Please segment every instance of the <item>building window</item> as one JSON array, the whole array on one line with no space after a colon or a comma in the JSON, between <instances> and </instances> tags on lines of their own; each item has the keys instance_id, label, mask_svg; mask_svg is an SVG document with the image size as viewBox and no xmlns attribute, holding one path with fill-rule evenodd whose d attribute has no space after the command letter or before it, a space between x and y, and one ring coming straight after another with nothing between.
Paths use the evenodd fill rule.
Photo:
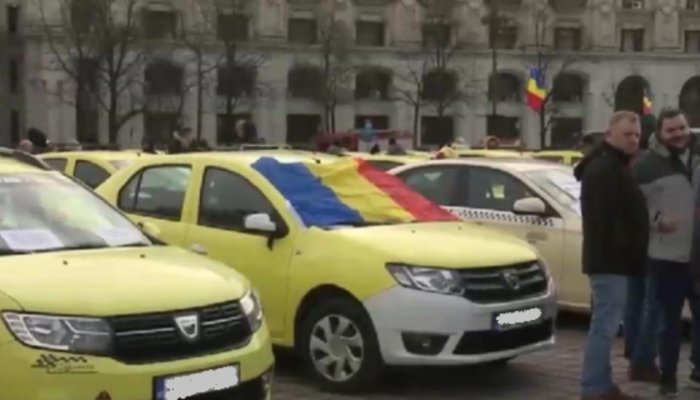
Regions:
<instances>
[{"instance_id":1,"label":"building window","mask_svg":"<svg viewBox=\"0 0 700 400\"><path fill-rule=\"evenodd\" d=\"M644 0L623 0L622 3L622 8L628 10L640 10L644 9Z\"/></svg>"},{"instance_id":2,"label":"building window","mask_svg":"<svg viewBox=\"0 0 700 400\"><path fill-rule=\"evenodd\" d=\"M426 47L445 47L451 44L452 29L450 25L439 23L425 23L422 27L422 31L423 45Z\"/></svg>"},{"instance_id":3,"label":"building window","mask_svg":"<svg viewBox=\"0 0 700 400\"><path fill-rule=\"evenodd\" d=\"M145 38L150 39L173 39L177 37L177 14L173 11L144 10L142 15L143 33Z\"/></svg>"},{"instance_id":4,"label":"building window","mask_svg":"<svg viewBox=\"0 0 700 400\"><path fill-rule=\"evenodd\" d=\"M236 42L247 41L250 39L249 30L249 17L244 14L235 13L231 14L222 14L224 13L218 15L217 20L217 36L219 40L227 42Z\"/></svg>"},{"instance_id":5,"label":"building window","mask_svg":"<svg viewBox=\"0 0 700 400\"><path fill-rule=\"evenodd\" d=\"M557 50L572 51L576 51L581 49L581 28L555 28L555 47Z\"/></svg>"},{"instance_id":6,"label":"building window","mask_svg":"<svg viewBox=\"0 0 700 400\"><path fill-rule=\"evenodd\" d=\"M700 53L700 31L696 30L685 31L685 52L690 53Z\"/></svg>"},{"instance_id":7,"label":"building window","mask_svg":"<svg viewBox=\"0 0 700 400\"><path fill-rule=\"evenodd\" d=\"M9 33L17 33L19 29L19 15L20 7L16 5L8 5L6 8L6 18L7 28Z\"/></svg>"},{"instance_id":8,"label":"building window","mask_svg":"<svg viewBox=\"0 0 700 400\"><path fill-rule=\"evenodd\" d=\"M377 47L383 47L385 44L385 27L383 22L363 21L358 21L356 24L356 44L360 46Z\"/></svg>"},{"instance_id":9,"label":"building window","mask_svg":"<svg viewBox=\"0 0 700 400\"><path fill-rule=\"evenodd\" d=\"M302 18L291 18L288 22L288 42L295 44L313 44L317 43L318 35L318 30L317 23L314 19Z\"/></svg>"},{"instance_id":10,"label":"building window","mask_svg":"<svg viewBox=\"0 0 700 400\"><path fill-rule=\"evenodd\" d=\"M12 59L9 63L9 86L11 94L19 94L19 63L17 59Z\"/></svg>"},{"instance_id":11,"label":"building window","mask_svg":"<svg viewBox=\"0 0 700 400\"><path fill-rule=\"evenodd\" d=\"M686 7L687 10L692 11L700 11L700 0L687 0Z\"/></svg>"},{"instance_id":12,"label":"building window","mask_svg":"<svg viewBox=\"0 0 700 400\"><path fill-rule=\"evenodd\" d=\"M517 28L513 27L500 27L490 38L490 42L493 47L497 49L514 49L517 41Z\"/></svg>"},{"instance_id":13,"label":"building window","mask_svg":"<svg viewBox=\"0 0 700 400\"><path fill-rule=\"evenodd\" d=\"M10 110L10 126L9 130L12 143L18 143L20 140L20 116L19 112L15 110Z\"/></svg>"},{"instance_id":14,"label":"building window","mask_svg":"<svg viewBox=\"0 0 700 400\"><path fill-rule=\"evenodd\" d=\"M644 29L623 29L621 32L621 52L640 52L644 50Z\"/></svg>"}]
</instances>

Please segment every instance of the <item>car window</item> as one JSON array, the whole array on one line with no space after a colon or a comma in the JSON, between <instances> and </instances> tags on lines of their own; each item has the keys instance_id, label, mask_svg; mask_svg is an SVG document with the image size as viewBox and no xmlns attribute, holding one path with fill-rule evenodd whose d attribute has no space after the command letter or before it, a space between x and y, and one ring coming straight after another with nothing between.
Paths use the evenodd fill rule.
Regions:
<instances>
[{"instance_id":1,"label":"car window","mask_svg":"<svg viewBox=\"0 0 700 400\"><path fill-rule=\"evenodd\" d=\"M523 198L535 196L535 194L524 185L521 181L509 174L499 170L488 168L474 167L470 167L468 175L465 206L472 208L486 209L498 211L512 211L515 202Z\"/></svg>"},{"instance_id":2,"label":"car window","mask_svg":"<svg viewBox=\"0 0 700 400\"><path fill-rule=\"evenodd\" d=\"M67 164L67 159L63 158L44 158L43 161L48 164L51 168L58 171L65 172Z\"/></svg>"},{"instance_id":3,"label":"car window","mask_svg":"<svg viewBox=\"0 0 700 400\"><path fill-rule=\"evenodd\" d=\"M428 167L422 168L412 169L399 175L407 185L438 205L447 206L455 205L454 200L459 172L459 167Z\"/></svg>"},{"instance_id":4,"label":"car window","mask_svg":"<svg viewBox=\"0 0 700 400\"><path fill-rule=\"evenodd\" d=\"M204 176L200 199L198 218L199 225L235 230L242 230L244 226L244 220L246 216L257 213L273 214L274 208L262 192L246 179L232 172L217 168L207 168Z\"/></svg>"},{"instance_id":5,"label":"car window","mask_svg":"<svg viewBox=\"0 0 700 400\"><path fill-rule=\"evenodd\" d=\"M568 169L560 169L550 169L528 172L526 175L539 187L545 191L559 203L565 206L577 214L581 215L580 197L581 185L579 181L574 176L572 170Z\"/></svg>"},{"instance_id":6,"label":"car window","mask_svg":"<svg viewBox=\"0 0 700 400\"><path fill-rule=\"evenodd\" d=\"M122 159L118 160L110 160L109 163L115 167L118 170L122 169L134 163L135 161L136 160L128 159Z\"/></svg>"},{"instance_id":7,"label":"car window","mask_svg":"<svg viewBox=\"0 0 700 400\"><path fill-rule=\"evenodd\" d=\"M81 160L76 162L76 165L74 175L77 179L85 183L90 188L94 189L104 182L111 175L106 170L91 162Z\"/></svg>"},{"instance_id":8,"label":"car window","mask_svg":"<svg viewBox=\"0 0 700 400\"><path fill-rule=\"evenodd\" d=\"M75 249L146 245L151 243L128 218L110 206L93 192L78 184L73 180L55 171L43 172L0 174L0 254L4 255L16 252L53 251L64 249ZM96 263L95 268L101 267Z\"/></svg>"},{"instance_id":9,"label":"car window","mask_svg":"<svg viewBox=\"0 0 700 400\"><path fill-rule=\"evenodd\" d=\"M383 170L384 171L388 171L394 168L402 165L402 163L393 161L385 161L373 160L369 160L368 163L379 169Z\"/></svg>"},{"instance_id":10,"label":"car window","mask_svg":"<svg viewBox=\"0 0 700 400\"><path fill-rule=\"evenodd\" d=\"M142 214L158 218L174 220L180 220L191 170L190 166L174 165L150 167L144 169L139 173L131 178L127 184L120 191L118 204L119 208L129 213Z\"/></svg>"}]
</instances>

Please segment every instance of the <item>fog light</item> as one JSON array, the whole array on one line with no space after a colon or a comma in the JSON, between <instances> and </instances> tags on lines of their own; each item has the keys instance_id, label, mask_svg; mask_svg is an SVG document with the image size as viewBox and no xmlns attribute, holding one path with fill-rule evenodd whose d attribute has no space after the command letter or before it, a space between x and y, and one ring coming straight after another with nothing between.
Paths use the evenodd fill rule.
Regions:
<instances>
[{"instance_id":1,"label":"fog light","mask_svg":"<svg viewBox=\"0 0 700 400\"><path fill-rule=\"evenodd\" d=\"M443 335L419 333L405 333L402 333L402 335L404 346L408 352L420 355L437 355L442 351L448 339L448 335Z\"/></svg>"}]
</instances>

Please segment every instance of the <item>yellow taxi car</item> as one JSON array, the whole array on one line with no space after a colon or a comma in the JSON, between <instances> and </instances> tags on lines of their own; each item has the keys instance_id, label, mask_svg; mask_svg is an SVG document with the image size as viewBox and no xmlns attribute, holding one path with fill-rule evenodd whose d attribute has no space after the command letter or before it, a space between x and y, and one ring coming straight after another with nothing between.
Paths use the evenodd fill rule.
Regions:
<instances>
[{"instance_id":1,"label":"yellow taxi car","mask_svg":"<svg viewBox=\"0 0 700 400\"><path fill-rule=\"evenodd\" d=\"M148 226L142 231L124 215L72 178L53 170L35 157L0 148L0 292L0 399L32 400L97 399L152 399L161 400L219 398L269 399L274 360L269 333L257 295L247 279L229 267L181 248L167 246L152 236L157 234L156 227ZM55 200L73 198L70 203Z\"/></svg>"},{"instance_id":2,"label":"yellow taxi car","mask_svg":"<svg viewBox=\"0 0 700 400\"><path fill-rule=\"evenodd\" d=\"M107 178L120 169L141 158L156 156L154 155L136 151L72 151L66 152L45 153L37 156L53 168L74 177L94 189L107 179Z\"/></svg>"},{"instance_id":3,"label":"yellow taxi car","mask_svg":"<svg viewBox=\"0 0 700 400\"><path fill-rule=\"evenodd\" d=\"M587 277L582 272L582 225L580 203L580 184L573 175L573 167L539 160L528 160L450 159L399 167L390 171L412 188L462 219L498 229L527 241L536 247L549 267L557 288L559 305L562 309L586 313L590 311L591 295ZM687 308L684 316L690 317Z\"/></svg>"},{"instance_id":4,"label":"yellow taxi car","mask_svg":"<svg viewBox=\"0 0 700 400\"><path fill-rule=\"evenodd\" d=\"M260 156L252 153L183 154L143 160L117 173L97 189L98 193L139 222L158 225L169 242L210 256L242 271L259 290L274 344L297 350L316 379L328 390L341 392L365 390L378 380L385 365L450 365L499 362L553 345L553 325L556 313L555 289L536 251L524 241L463 222L411 190L394 177L355 158L342 158L336 162L318 163L301 156L294 160Z\"/></svg>"},{"instance_id":5,"label":"yellow taxi car","mask_svg":"<svg viewBox=\"0 0 700 400\"><path fill-rule=\"evenodd\" d=\"M545 150L531 153L531 157L537 159L561 163L567 165L572 166L576 164L583 159L583 153L578 151L570 150Z\"/></svg>"},{"instance_id":6,"label":"yellow taxi car","mask_svg":"<svg viewBox=\"0 0 700 400\"><path fill-rule=\"evenodd\" d=\"M523 158L527 159L532 157L527 153L514 150L500 149L472 149L456 148L455 151L456 155L460 158L491 158L502 159Z\"/></svg>"}]
</instances>

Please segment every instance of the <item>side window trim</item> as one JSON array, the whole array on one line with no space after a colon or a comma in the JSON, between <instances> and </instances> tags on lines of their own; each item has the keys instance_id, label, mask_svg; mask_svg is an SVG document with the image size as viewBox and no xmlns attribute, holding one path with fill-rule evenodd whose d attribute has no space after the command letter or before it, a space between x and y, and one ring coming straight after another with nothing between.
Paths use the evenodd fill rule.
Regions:
<instances>
[{"instance_id":1,"label":"side window trim","mask_svg":"<svg viewBox=\"0 0 700 400\"><path fill-rule=\"evenodd\" d=\"M455 170L455 184L450 190L448 204L438 204L439 206L446 207L454 207L458 202L459 198L457 184L462 180L461 175L463 175L463 169L458 165L428 165L410 169L399 175L399 176L407 185L409 177L421 174L425 175L434 172L439 172L443 173L450 170ZM429 200L437 204L438 203L421 193L416 188L411 188Z\"/></svg>"},{"instance_id":2,"label":"side window trim","mask_svg":"<svg viewBox=\"0 0 700 400\"><path fill-rule=\"evenodd\" d=\"M192 180L192 174L195 168L190 164L184 164L178 163L176 164L157 164L147 165L141 168L133 175L126 182L119 190L117 194L117 208L124 212L145 217L176 222L181 222L187 206L187 199L189 190ZM187 183L179 216L174 217L138 210L136 208L138 198L141 188L144 174L149 170L161 168L179 168L177 167L186 168L191 172ZM124 191L136 177L137 180L134 195L133 202L129 210L122 208L121 199Z\"/></svg>"},{"instance_id":3,"label":"side window trim","mask_svg":"<svg viewBox=\"0 0 700 400\"><path fill-rule=\"evenodd\" d=\"M215 229L258 236L268 236L262 233L251 232L242 227L238 228L228 225L220 225L208 223L201 221L202 209L207 173L212 170L228 173L239 178L244 181L263 198L266 199L272 211L271 219L281 227L284 232L288 232L288 226L273 203L251 180L239 173L225 168L208 165L202 171L200 188L199 189L196 212L195 225Z\"/></svg>"},{"instance_id":4,"label":"side window trim","mask_svg":"<svg viewBox=\"0 0 700 400\"><path fill-rule=\"evenodd\" d=\"M106 177L100 184L110 177L110 173L106 169L99 165L91 161L83 159L76 159L74 169L73 175L77 177L78 170L81 165L89 166L95 168L105 175ZM90 187L93 186L88 182L84 183ZM81 178L80 180L84 182Z\"/></svg>"}]
</instances>

